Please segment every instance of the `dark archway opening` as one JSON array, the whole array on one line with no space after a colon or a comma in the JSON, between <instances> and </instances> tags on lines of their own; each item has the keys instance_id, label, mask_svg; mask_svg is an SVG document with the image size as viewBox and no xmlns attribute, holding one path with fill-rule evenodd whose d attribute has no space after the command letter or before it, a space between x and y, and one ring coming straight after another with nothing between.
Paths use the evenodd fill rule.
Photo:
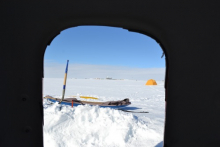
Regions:
<instances>
[{"instance_id":1,"label":"dark archway opening","mask_svg":"<svg viewBox=\"0 0 220 147\"><path fill-rule=\"evenodd\" d=\"M63 79L64 64L67 58L73 63L69 66L68 84L67 85L68 89L66 95L70 97L72 95L84 95L98 97L101 101L116 100L119 98L130 97L132 104L131 109L145 110L150 111L150 115L148 116L138 114L134 114L132 119L122 120L130 122L124 126L118 137L125 138L114 142L118 145L122 144L129 145L135 137L140 139L142 135L134 132L141 131L147 131L142 133L151 135L156 137L152 139L146 136L142 141L137 141L141 144L161 145L161 139L163 135L165 109L164 106L164 93L165 66L164 59L160 59L163 52L157 42L142 34L130 32L124 29L100 26L83 26L68 29L63 31L60 35L56 37L46 51L44 60L44 96L49 94L55 97L61 97L61 90ZM68 113L56 114L57 108L44 103L46 108L44 113L45 117L45 124L44 136L45 145L61 143L65 146L63 139L59 142L59 135L68 138L71 132L77 132L77 129L87 132L82 135L74 136L75 140L79 140L84 134L84 138L81 144L90 145L87 138L92 138L92 143L97 145L104 142L103 146L107 142L106 138L111 135L113 140L117 140L110 132L113 128L105 128L105 132L110 134L104 136L97 126L101 126L104 122L99 119L107 116L98 114L106 111L102 109L98 110L100 112L94 112L93 108L86 108L90 110L85 111L84 108L78 108L72 112L70 107L64 109ZM78 124L70 117L66 116L73 115L75 119L79 121L82 117L86 118L80 123L86 125L92 121L93 125L88 128L83 127L80 129ZM158 82L158 86L145 86L145 83L152 78ZM74 111L81 111L89 114L91 118L86 114L82 114L82 116L77 116ZM65 127L65 123L70 123L72 120L72 129ZM134 129L139 122L144 122L138 129ZM118 117L112 114L114 111L105 114L113 117ZM119 128L118 121L110 121ZM151 125L148 131L145 130L147 125ZM90 128L97 128L97 131L91 130ZM93 110L93 115L88 112ZM162 63L164 69L160 69ZM94 115L100 115L97 119ZM58 121L57 118L64 117ZM115 83L110 83L109 79ZM120 113L121 117L126 117ZM109 122L105 122L107 127ZM94 133L96 137L90 135ZM137 123L133 122L136 118ZM78 128L74 128L73 126L78 126ZM57 126L57 130L53 126ZM126 130L130 127L130 131ZM64 142L68 144L68 140ZM52 133L51 129L55 130ZM58 131L61 134L57 135ZM75 146L80 145L80 142ZM105 79L110 76L108 80ZM55 78L61 78L59 80ZM119 125L123 126L123 123Z\"/></svg>"}]
</instances>

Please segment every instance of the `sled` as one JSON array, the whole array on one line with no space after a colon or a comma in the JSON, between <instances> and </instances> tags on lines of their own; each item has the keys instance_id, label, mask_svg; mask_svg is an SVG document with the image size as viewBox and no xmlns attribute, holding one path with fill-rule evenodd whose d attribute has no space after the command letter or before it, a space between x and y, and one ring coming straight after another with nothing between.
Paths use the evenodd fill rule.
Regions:
<instances>
[{"instance_id":1,"label":"sled","mask_svg":"<svg viewBox=\"0 0 220 147\"><path fill-rule=\"evenodd\" d=\"M68 105L72 106L73 104L73 106L84 105L89 104L87 105L97 106L97 105L101 107L103 107L118 108L125 107L131 104L131 103L128 98L122 99L124 100L114 101L98 102L86 101L82 101L75 98L65 98L65 100L64 98L60 104ZM43 98L49 100L47 101L55 102L59 102L62 100L59 98L55 98L53 97L48 95Z\"/></svg>"}]
</instances>

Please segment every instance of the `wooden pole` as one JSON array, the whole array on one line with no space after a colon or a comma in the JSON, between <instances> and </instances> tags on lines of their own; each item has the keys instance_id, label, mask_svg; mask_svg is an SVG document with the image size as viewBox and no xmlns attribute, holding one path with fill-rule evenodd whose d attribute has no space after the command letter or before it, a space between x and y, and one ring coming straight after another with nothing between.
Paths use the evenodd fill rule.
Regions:
<instances>
[{"instance_id":1,"label":"wooden pole","mask_svg":"<svg viewBox=\"0 0 220 147\"><path fill-rule=\"evenodd\" d=\"M73 105L74 103L72 99L72 101L72 107L73 109Z\"/></svg>"},{"instance_id":2,"label":"wooden pole","mask_svg":"<svg viewBox=\"0 0 220 147\"><path fill-rule=\"evenodd\" d=\"M67 60L66 70L65 70L64 83L63 87L62 98L60 102L59 103L59 104L63 101L65 93L66 83L67 76L68 68L68 64L69 60Z\"/></svg>"}]
</instances>

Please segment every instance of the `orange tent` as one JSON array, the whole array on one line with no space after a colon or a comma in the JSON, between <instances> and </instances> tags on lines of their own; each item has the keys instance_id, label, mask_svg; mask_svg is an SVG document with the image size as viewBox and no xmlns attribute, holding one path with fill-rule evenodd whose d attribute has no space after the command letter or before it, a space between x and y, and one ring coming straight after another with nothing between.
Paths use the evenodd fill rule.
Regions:
<instances>
[{"instance_id":1,"label":"orange tent","mask_svg":"<svg viewBox=\"0 0 220 147\"><path fill-rule=\"evenodd\" d=\"M150 79L150 81L149 79L145 85L157 85L156 81L152 79Z\"/></svg>"}]
</instances>

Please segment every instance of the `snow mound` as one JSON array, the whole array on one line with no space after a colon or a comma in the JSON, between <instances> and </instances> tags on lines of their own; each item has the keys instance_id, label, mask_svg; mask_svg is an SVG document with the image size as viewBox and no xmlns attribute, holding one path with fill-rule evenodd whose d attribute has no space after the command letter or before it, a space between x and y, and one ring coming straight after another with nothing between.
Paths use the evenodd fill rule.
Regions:
<instances>
[{"instance_id":1,"label":"snow mound","mask_svg":"<svg viewBox=\"0 0 220 147\"><path fill-rule=\"evenodd\" d=\"M53 146L54 147L58 147L62 146L69 147L108 147L152 147L156 145L161 139L161 135L154 130L149 127L150 123L139 119L130 113L128 113L118 110L107 108L101 108L97 106L88 106L90 105L79 106L72 108L70 106L60 105L56 103L49 105L44 101L44 146L47 147Z\"/></svg>"}]
</instances>

